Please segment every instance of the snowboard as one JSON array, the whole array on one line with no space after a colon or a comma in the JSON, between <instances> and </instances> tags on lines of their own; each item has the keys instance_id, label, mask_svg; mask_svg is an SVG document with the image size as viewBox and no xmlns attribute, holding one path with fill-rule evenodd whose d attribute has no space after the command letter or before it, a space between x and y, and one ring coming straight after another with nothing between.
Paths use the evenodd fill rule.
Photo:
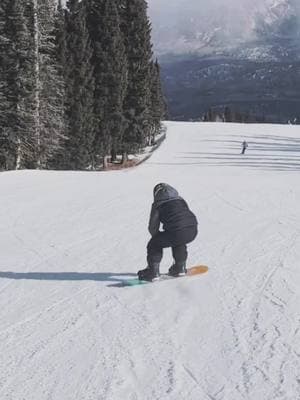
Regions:
<instances>
[{"instance_id":1,"label":"snowboard","mask_svg":"<svg viewBox=\"0 0 300 400\"><path fill-rule=\"evenodd\" d=\"M169 280L180 279L186 279L186 278L206 273L208 271L208 267L205 265L198 265L187 269L187 274L183 276L174 277L167 274L161 274L159 280L154 281L152 282L140 280L137 278L129 279L125 280L122 282L122 286L138 286L142 285L149 284L157 283Z\"/></svg>"}]
</instances>

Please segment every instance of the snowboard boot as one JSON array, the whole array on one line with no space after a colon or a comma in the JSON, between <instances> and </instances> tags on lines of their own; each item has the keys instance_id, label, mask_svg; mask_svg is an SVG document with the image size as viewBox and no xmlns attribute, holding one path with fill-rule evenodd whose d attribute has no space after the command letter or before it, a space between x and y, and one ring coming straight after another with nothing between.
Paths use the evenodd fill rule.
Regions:
<instances>
[{"instance_id":1,"label":"snowboard boot","mask_svg":"<svg viewBox=\"0 0 300 400\"><path fill-rule=\"evenodd\" d=\"M187 271L186 267L186 263L184 262L175 262L169 269L168 274L171 276L175 277L182 276L186 275Z\"/></svg>"},{"instance_id":2,"label":"snowboard boot","mask_svg":"<svg viewBox=\"0 0 300 400\"><path fill-rule=\"evenodd\" d=\"M154 281L159 280L160 275L159 270L159 263L153 263L153 264L149 266L143 270L138 271L138 276L139 280L150 281L150 282Z\"/></svg>"}]
</instances>

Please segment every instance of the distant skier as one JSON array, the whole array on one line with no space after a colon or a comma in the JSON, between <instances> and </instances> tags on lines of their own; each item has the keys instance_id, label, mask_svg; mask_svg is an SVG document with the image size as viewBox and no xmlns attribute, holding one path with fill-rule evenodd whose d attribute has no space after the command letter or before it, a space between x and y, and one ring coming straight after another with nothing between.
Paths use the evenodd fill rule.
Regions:
<instances>
[{"instance_id":1,"label":"distant skier","mask_svg":"<svg viewBox=\"0 0 300 400\"><path fill-rule=\"evenodd\" d=\"M242 144L242 150L241 154L245 154L245 152L248 147L248 143L244 140Z\"/></svg>"},{"instance_id":2,"label":"distant skier","mask_svg":"<svg viewBox=\"0 0 300 400\"><path fill-rule=\"evenodd\" d=\"M160 183L155 186L153 191L154 197L154 201L152 205L148 229L152 237L147 246L147 259L148 265L146 269L138 271L138 276L140 280L144 280L151 281L159 279L160 274L159 270L160 264L163 254L163 248L167 248L171 247L174 260L173 264L169 269L169 275L174 276L186 275L187 248L186 244L192 242L197 235L197 220L194 214L190 210L185 200L179 196L177 190L171 186L165 183ZM163 223L163 231L159 231L160 223Z\"/></svg>"}]
</instances>

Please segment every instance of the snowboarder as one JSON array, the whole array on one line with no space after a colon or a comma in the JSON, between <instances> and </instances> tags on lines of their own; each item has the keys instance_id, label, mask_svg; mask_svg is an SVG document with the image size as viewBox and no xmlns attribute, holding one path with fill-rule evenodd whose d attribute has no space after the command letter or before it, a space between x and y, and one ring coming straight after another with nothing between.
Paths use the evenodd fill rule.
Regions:
<instances>
[{"instance_id":1,"label":"snowboarder","mask_svg":"<svg viewBox=\"0 0 300 400\"><path fill-rule=\"evenodd\" d=\"M241 154L245 154L245 152L248 146L248 143L244 140L242 144L242 150Z\"/></svg>"},{"instance_id":2,"label":"snowboarder","mask_svg":"<svg viewBox=\"0 0 300 400\"><path fill-rule=\"evenodd\" d=\"M163 248L172 248L172 254L174 259L174 263L169 269L169 275L176 276L186 275L187 248L186 244L192 242L197 235L197 220L194 214L190 210L185 200L179 196L177 190L171 186L165 183L160 183L155 186L153 191L154 199L151 210L148 229L152 237L147 246L147 259L148 265L146 269L138 271L138 276L140 280L144 280L151 281L159 279L160 274L159 269L160 264L163 254ZM158 230L161 222L163 225L163 231Z\"/></svg>"}]
</instances>

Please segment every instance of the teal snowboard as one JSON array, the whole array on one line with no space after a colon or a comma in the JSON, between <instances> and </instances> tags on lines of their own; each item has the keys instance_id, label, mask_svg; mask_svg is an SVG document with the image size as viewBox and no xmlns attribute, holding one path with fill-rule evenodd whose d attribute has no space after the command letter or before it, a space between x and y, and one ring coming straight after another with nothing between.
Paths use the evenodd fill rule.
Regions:
<instances>
[{"instance_id":1,"label":"teal snowboard","mask_svg":"<svg viewBox=\"0 0 300 400\"><path fill-rule=\"evenodd\" d=\"M129 279L122 281L122 286L140 286L142 285L155 283L182 278L190 277L201 274L205 273L208 271L208 267L204 265L199 265L187 269L187 273L185 276L179 277L173 277L167 274L161 274L159 280L154 281L152 282L140 280L137 278Z\"/></svg>"}]
</instances>

